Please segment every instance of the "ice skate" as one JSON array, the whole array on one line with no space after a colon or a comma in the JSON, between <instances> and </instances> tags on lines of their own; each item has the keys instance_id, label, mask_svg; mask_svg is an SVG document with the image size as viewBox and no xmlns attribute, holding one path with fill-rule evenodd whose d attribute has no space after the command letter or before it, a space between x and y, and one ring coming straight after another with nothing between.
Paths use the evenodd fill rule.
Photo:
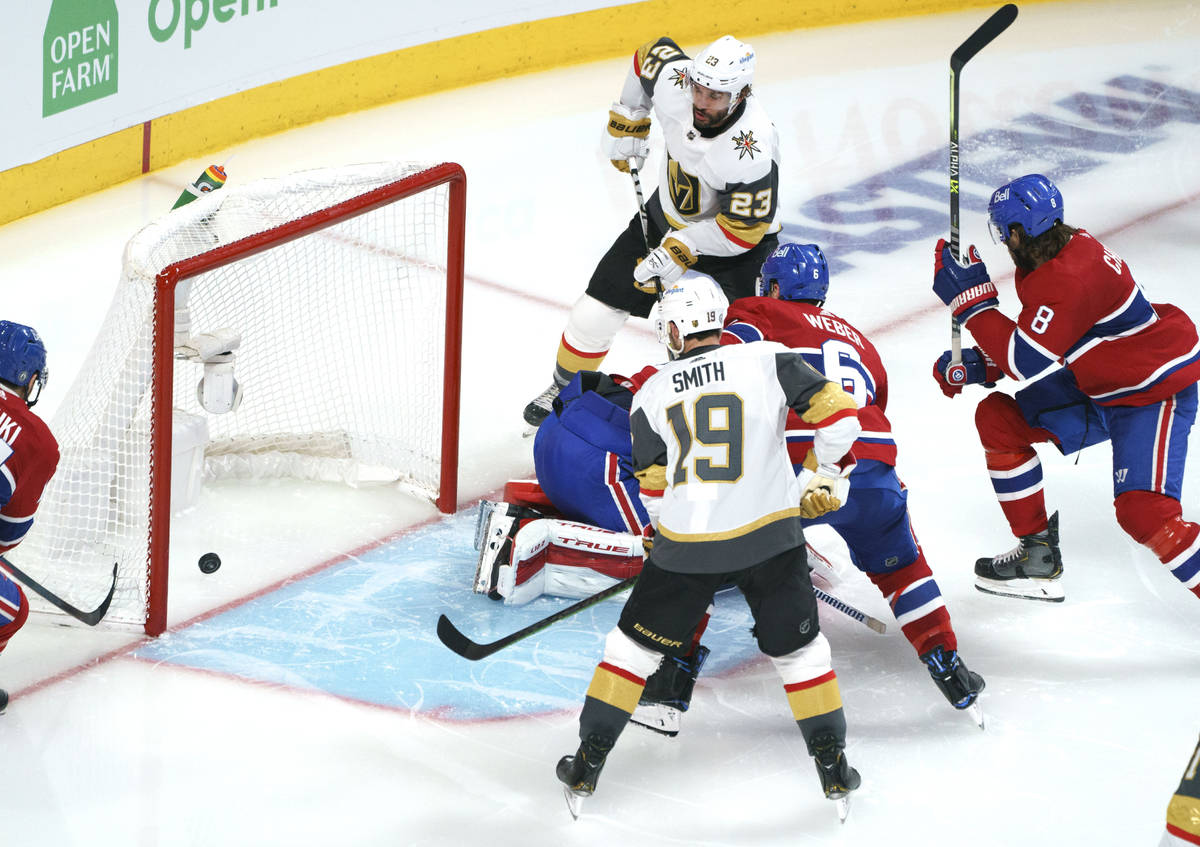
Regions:
<instances>
[{"instance_id":1,"label":"ice skate","mask_svg":"<svg viewBox=\"0 0 1200 847\"><path fill-rule=\"evenodd\" d=\"M829 733L815 737L811 744L814 761L826 799L835 800L840 822L844 823L848 814L850 794L861 785L861 778L857 770L850 766L844 754L844 742Z\"/></svg>"},{"instance_id":2,"label":"ice skate","mask_svg":"<svg viewBox=\"0 0 1200 847\"><path fill-rule=\"evenodd\" d=\"M691 655L681 658L665 657L657 670L648 678L637 707L631 716L630 722L669 737L677 737L680 727L681 713L688 710L696 679L710 651L700 644Z\"/></svg>"},{"instance_id":3,"label":"ice skate","mask_svg":"<svg viewBox=\"0 0 1200 847\"><path fill-rule=\"evenodd\" d=\"M975 565L976 588L985 593L1051 602L1063 602L1065 595L1060 581L1063 570L1059 545L1058 514L1056 511L1049 519L1046 531L1021 537L1015 549L993 557L978 559Z\"/></svg>"},{"instance_id":4,"label":"ice skate","mask_svg":"<svg viewBox=\"0 0 1200 847\"><path fill-rule=\"evenodd\" d=\"M8 703L9 698L7 693L4 689L0 689L0 715L4 714L6 708Z\"/></svg>"},{"instance_id":5,"label":"ice skate","mask_svg":"<svg viewBox=\"0 0 1200 847\"><path fill-rule=\"evenodd\" d=\"M935 684L954 708L966 711L982 730L984 726L984 717L978 699L986 684L981 675L969 670L955 650L946 651L942 646L938 646L919 657L926 665Z\"/></svg>"},{"instance_id":6,"label":"ice skate","mask_svg":"<svg viewBox=\"0 0 1200 847\"><path fill-rule=\"evenodd\" d=\"M522 519L535 519L542 516L535 510L514 504L481 500L477 518L474 544L479 553L473 586L473 592L486 594L492 599L502 599L496 589L500 566L508 563L512 548L512 540L518 529Z\"/></svg>"},{"instance_id":7,"label":"ice skate","mask_svg":"<svg viewBox=\"0 0 1200 847\"><path fill-rule=\"evenodd\" d=\"M574 755L562 757L556 767L556 776L563 785L564 796L573 819L578 819L582 809L582 801L593 794L601 771L614 743L613 739L592 733L580 746Z\"/></svg>"},{"instance_id":8,"label":"ice skate","mask_svg":"<svg viewBox=\"0 0 1200 847\"><path fill-rule=\"evenodd\" d=\"M553 402L558 396L562 387L557 382L553 382L550 386L526 405L523 415L525 421L536 433L536 428L546 419L553 409Z\"/></svg>"}]
</instances>

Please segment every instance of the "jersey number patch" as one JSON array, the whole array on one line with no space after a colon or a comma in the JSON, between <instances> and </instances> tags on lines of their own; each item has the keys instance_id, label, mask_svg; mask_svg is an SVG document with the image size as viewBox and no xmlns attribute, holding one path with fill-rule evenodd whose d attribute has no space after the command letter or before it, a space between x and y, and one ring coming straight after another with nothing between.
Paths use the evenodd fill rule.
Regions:
<instances>
[{"instance_id":1,"label":"jersey number patch","mask_svg":"<svg viewBox=\"0 0 1200 847\"><path fill-rule=\"evenodd\" d=\"M682 402L666 408L666 414L679 447L679 455L672 474L672 486L688 483L688 460L695 442L707 446L720 448L724 451L723 462L715 461L715 456L697 456L691 460L692 472L700 482L736 482L743 474L743 404L741 398L732 393L703 394L693 402L690 417L696 424L689 426L689 417Z\"/></svg>"}]
</instances>

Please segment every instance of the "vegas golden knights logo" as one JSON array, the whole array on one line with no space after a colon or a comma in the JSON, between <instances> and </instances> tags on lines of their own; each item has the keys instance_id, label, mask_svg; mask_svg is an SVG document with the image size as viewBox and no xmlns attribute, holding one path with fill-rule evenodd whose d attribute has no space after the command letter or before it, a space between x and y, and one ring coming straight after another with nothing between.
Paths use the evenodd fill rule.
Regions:
<instances>
[{"instance_id":1,"label":"vegas golden knights logo","mask_svg":"<svg viewBox=\"0 0 1200 847\"><path fill-rule=\"evenodd\" d=\"M677 161L672 158L668 157L668 182L671 201L675 208L681 215L690 216L698 214L700 210L700 184L699 179L683 170Z\"/></svg>"}]
</instances>

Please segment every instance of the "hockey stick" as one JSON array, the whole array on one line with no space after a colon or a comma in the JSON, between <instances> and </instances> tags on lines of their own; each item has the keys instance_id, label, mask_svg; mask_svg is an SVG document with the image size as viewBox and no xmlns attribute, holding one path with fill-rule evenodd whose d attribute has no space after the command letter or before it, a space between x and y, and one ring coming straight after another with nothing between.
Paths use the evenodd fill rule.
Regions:
<instances>
[{"instance_id":1,"label":"hockey stick","mask_svg":"<svg viewBox=\"0 0 1200 847\"><path fill-rule=\"evenodd\" d=\"M816 598L835 609L860 622L874 631L881 634L886 634L887 628L884 622L859 610L854 607L814 586L813 587Z\"/></svg>"},{"instance_id":2,"label":"hockey stick","mask_svg":"<svg viewBox=\"0 0 1200 847\"><path fill-rule=\"evenodd\" d=\"M634 164L637 160L632 158L628 160L630 177L633 183L638 204L639 215L643 234L645 248L649 253L650 249L649 243L648 216L638 167ZM663 296L663 289L659 277L654 277L655 292L660 302Z\"/></svg>"},{"instance_id":3,"label":"hockey stick","mask_svg":"<svg viewBox=\"0 0 1200 847\"><path fill-rule=\"evenodd\" d=\"M7 559L0 555L0 563L16 577L20 582L57 608L85 624L89 626L95 626L103 619L107 612L115 593L117 578L118 563L114 561L113 570L113 581L107 595L101 604L94 610L90 612L82 611L63 600L38 583L14 565Z\"/></svg>"},{"instance_id":4,"label":"hockey stick","mask_svg":"<svg viewBox=\"0 0 1200 847\"><path fill-rule=\"evenodd\" d=\"M950 66L949 192L950 208L950 246L952 255L957 261L960 257L960 233L959 196L960 174L959 124L959 100L960 76L967 62L997 37L1015 21L1019 10L1015 4L1009 3L998 9L965 40L951 55ZM953 384L966 384L966 370L962 363L961 348L961 327L957 318L951 315L951 360L946 372L947 381Z\"/></svg>"},{"instance_id":5,"label":"hockey stick","mask_svg":"<svg viewBox=\"0 0 1200 847\"><path fill-rule=\"evenodd\" d=\"M457 654L471 661L475 661L491 655L550 626L558 621L571 616L633 586L637 579L637 575L630 577L507 636L493 642L481 644L466 637L444 614L439 617L437 628L437 635L443 644Z\"/></svg>"}]
</instances>

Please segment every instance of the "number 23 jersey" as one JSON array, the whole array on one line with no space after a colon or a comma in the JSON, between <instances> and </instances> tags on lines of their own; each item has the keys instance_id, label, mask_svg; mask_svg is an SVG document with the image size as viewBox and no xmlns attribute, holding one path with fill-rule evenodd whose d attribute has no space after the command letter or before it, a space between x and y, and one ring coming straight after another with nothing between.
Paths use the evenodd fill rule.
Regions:
<instances>
[{"instance_id":1,"label":"number 23 jersey","mask_svg":"<svg viewBox=\"0 0 1200 847\"><path fill-rule=\"evenodd\" d=\"M664 366L635 394L631 415L633 467L643 487L664 490L652 555L657 566L678 572L721 573L746 568L803 543L799 505L800 485L790 463L784 439L785 413L791 407L819 429L814 448L822 462L834 463L844 456L860 430L853 400L781 344L763 342L754 345L701 347Z\"/></svg>"}]
</instances>

